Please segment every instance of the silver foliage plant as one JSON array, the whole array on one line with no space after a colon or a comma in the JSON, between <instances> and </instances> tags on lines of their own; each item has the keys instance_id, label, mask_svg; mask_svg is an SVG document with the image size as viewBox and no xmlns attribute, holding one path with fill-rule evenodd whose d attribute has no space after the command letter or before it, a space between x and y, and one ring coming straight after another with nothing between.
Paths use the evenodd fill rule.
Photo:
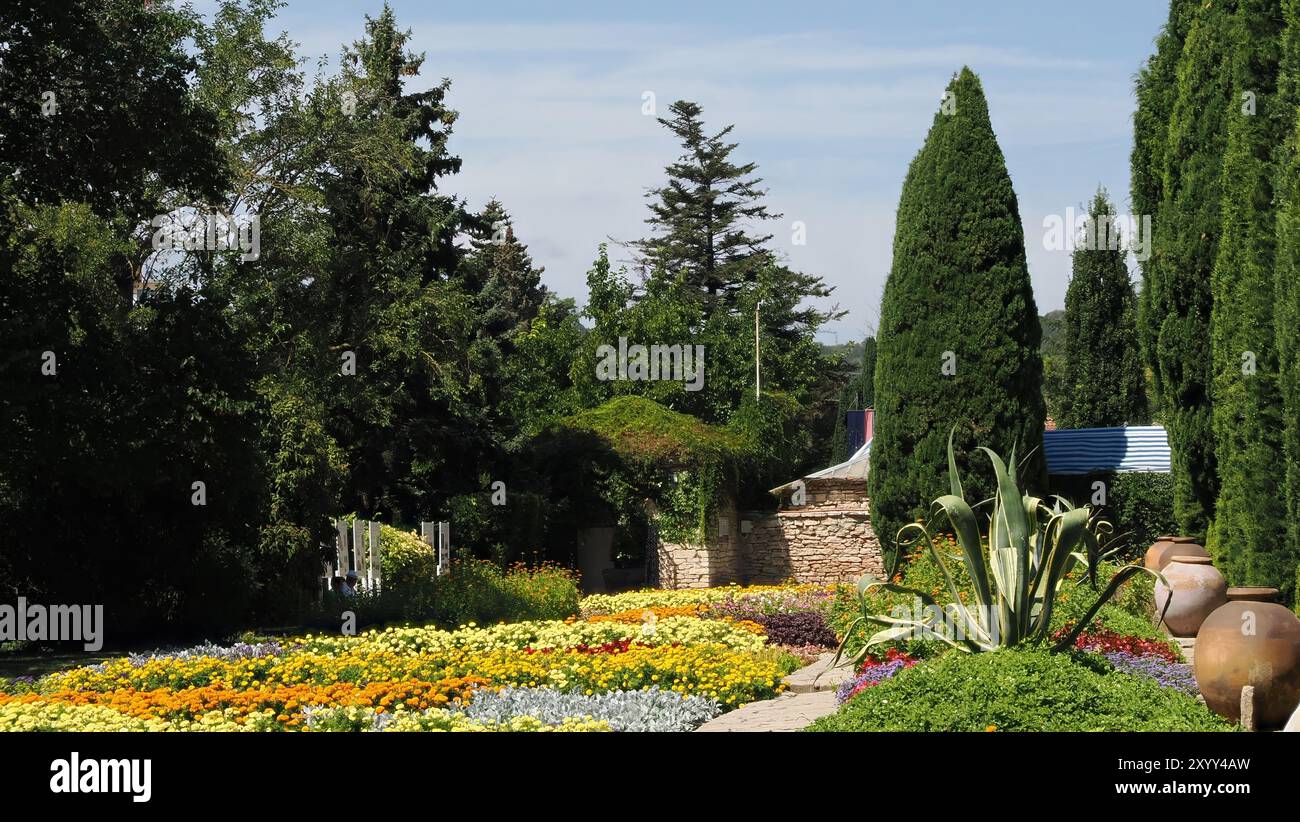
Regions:
<instances>
[{"instance_id":1,"label":"silver foliage plant","mask_svg":"<svg viewBox=\"0 0 1300 822\"><path fill-rule=\"evenodd\" d=\"M567 719L588 719L607 722L612 730L627 732L676 732L689 731L722 713L722 704L710 699L694 695L685 696L656 688L639 691L616 691L590 695L563 692L550 688L524 688L509 686L498 692L484 690L477 693L469 705L452 710L478 722L504 724L517 717L531 716L548 725L559 726ZM393 714L377 714L372 711L321 706L313 706L302 709L308 730L384 731L394 720Z\"/></svg>"},{"instance_id":2,"label":"silver foliage plant","mask_svg":"<svg viewBox=\"0 0 1300 822\"><path fill-rule=\"evenodd\" d=\"M720 703L707 698L693 695L685 696L656 688L638 691L615 691L590 695L561 692L551 688L527 688L507 687L498 692L483 691L476 694L471 703L462 710L465 715L474 720L504 722L515 716L532 716L547 724L558 725L566 718L583 717L606 721L614 731L646 732L671 732L688 731L719 715L722 710Z\"/></svg>"}]
</instances>

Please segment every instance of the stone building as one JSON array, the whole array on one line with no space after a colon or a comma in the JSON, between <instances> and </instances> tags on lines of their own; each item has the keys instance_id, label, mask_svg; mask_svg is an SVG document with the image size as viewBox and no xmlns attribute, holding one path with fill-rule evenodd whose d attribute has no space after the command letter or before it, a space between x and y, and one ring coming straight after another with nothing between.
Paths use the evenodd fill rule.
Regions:
<instances>
[{"instance_id":1,"label":"stone building","mask_svg":"<svg viewBox=\"0 0 1300 822\"><path fill-rule=\"evenodd\" d=\"M777 512L738 512L734 506L724 506L711 525L703 544L668 543L656 538L658 583L663 588L699 588L730 584L764 584L792 580L809 583L853 582L865 573L884 574L881 546L871 525L866 483L870 445L869 441L844 462L771 490L780 502Z\"/></svg>"}]
</instances>

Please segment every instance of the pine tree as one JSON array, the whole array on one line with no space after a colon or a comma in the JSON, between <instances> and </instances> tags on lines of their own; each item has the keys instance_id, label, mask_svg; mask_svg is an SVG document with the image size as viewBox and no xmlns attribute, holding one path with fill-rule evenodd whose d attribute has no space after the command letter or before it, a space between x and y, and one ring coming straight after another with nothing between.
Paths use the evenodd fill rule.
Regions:
<instances>
[{"instance_id":1,"label":"pine tree","mask_svg":"<svg viewBox=\"0 0 1300 822\"><path fill-rule=\"evenodd\" d=\"M1278 390L1272 290L1276 233L1274 210L1275 149L1284 139L1291 109L1281 108L1277 88L1282 22L1270 0L1240 0L1231 27L1232 54L1230 66L1236 106L1229 111L1227 144L1221 176L1223 226L1213 273L1212 348L1214 354L1213 419L1220 484L1215 516L1207 545L1231 583L1285 587L1296 571L1285 546L1285 498L1276 494L1274 467L1282 445L1281 397Z\"/></svg>"},{"instance_id":2,"label":"pine tree","mask_svg":"<svg viewBox=\"0 0 1300 822\"><path fill-rule=\"evenodd\" d=\"M1272 491L1286 502L1284 548L1274 562L1279 568L1288 563L1294 567L1300 564L1300 0L1285 0L1281 55L1280 108L1285 120L1286 137L1279 153L1279 174L1276 187L1278 205L1276 262L1274 283L1275 311L1274 319L1281 399L1283 404L1282 449L1284 468L1281 474L1282 488ZM1279 478L1278 468L1269 471L1270 477Z\"/></svg>"},{"instance_id":3,"label":"pine tree","mask_svg":"<svg viewBox=\"0 0 1300 822\"><path fill-rule=\"evenodd\" d=\"M1148 269L1145 326L1155 336L1148 349L1155 353L1154 372L1172 453L1176 515L1185 534L1205 534L1213 516L1218 484L1212 420L1211 275L1222 229L1220 188L1228 112L1233 104L1231 82L1226 66L1230 15L1235 3L1219 2L1195 8L1177 70L1174 101L1170 113L1163 161L1160 209L1154 227L1154 265Z\"/></svg>"},{"instance_id":4,"label":"pine tree","mask_svg":"<svg viewBox=\"0 0 1300 822\"><path fill-rule=\"evenodd\" d=\"M1103 190L1099 190L1089 208L1090 228L1096 238L1095 247L1076 247L1072 257L1073 271L1065 299L1065 363L1061 374L1063 387L1059 425L1065 428L1102 427L1145 423L1147 412L1144 378L1136 337L1135 298L1125 257L1115 232L1115 210Z\"/></svg>"},{"instance_id":5,"label":"pine tree","mask_svg":"<svg viewBox=\"0 0 1300 822\"><path fill-rule=\"evenodd\" d=\"M651 215L646 221L659 235L632 243L648 270L660 270L673 278L681 276L690 287L699 291L712 304L719 295L731 297L742 283L756 281L758 269L772 262L772 253L765 246L772 236L751 233L748 224L777 219L782 215L769 212L762 200L767 192L759 187L763 180L753 176L756 163L737 164L729 158L738 144L725 141L733 128L730 124L713 135L706 134L700 105L687 101L677 101L670 106L672 117L658 120L679 139L684 150L678 161L666 167L669 184L649 192Z\"/></svg>"},{"instance_id":6,"label":"pine tree","mask_svg":"<svg viewBox=\"0 0 1300 822\"><path fill-rule=\"evenodd\" d=\"M500 202L492 199L479 218L492 233L488 238L476 237L471 240L471 249L461 265L461 271L470 273L464 279L474 279L482 313L482 333L500 342L504 355L509 353L513 338L525 331L546 298L546 288L540 284L543 268L535 267L526 245L517 240L512 219Z\"/></svg>"},{"instance_id":7,"label":"pine tree","mask_svg":"<svg viewBox=\"0 0 1300 822\"><path fill-rule=\"evenodd\" d=\"M1008 458L1014 446L1018 460L1028 458L1021 474L1032 487L1044 480L1041 446L1045 413L1039 348L1041 331L1026 262L1023 232L1016 196L991 124L980 80L967 67L948 86L949 93L905 179L897 215L892 268L883 293L874 389L877 414L868 480L875 530L888 547L901 526L927 514L930 501L949 489L946 456L950 429L956 428L954 447L970 498L983 499L992 491L991 470L976 446L986 446Z\"/></svg>"}]
</instances>

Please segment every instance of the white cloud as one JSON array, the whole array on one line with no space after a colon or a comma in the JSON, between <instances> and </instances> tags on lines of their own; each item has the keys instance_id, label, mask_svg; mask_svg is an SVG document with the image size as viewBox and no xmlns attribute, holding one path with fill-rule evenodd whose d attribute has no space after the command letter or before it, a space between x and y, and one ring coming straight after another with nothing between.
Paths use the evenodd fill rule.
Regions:
<instances>
[{"instance_id":1,"label":"white cloud","mask_svg":"<svg viewBox=\"0 0 1300 822\"><path fill-rule=\"evenodd\" d=\"M874 326L890 262L894 211L907 165L921 145L949 76L965 64L982 75L995 129L1006 152L1027 225L1028 254L1041 310L1061 304L1070 260L1035 248L1039 216L1032 219L1025 200L1051 211L1086 198L1098 181L1108 183L1115 197L1125 196L1132 67L966 43L876 47L833 32L754 36L706 35L682 26L592 23L440 24L415 17L401 22L414 30L413 48L428 54L416 87L452 77L451 105L462 113L451 146L466 162L451 188L477 207L494 195L505 204L553 290L585 299L585 270L606 237L635 238L645 233L645 190L662 182L662 167L677 155L677 146L663 128L640 112L643 90L655 91L660 116L678 97L699 101L712 128L734 122L739 159L756 161L770 191L770 207L787 215L776 241L797 268L823 275L837 290L835 299L852 312L837 328L843 339ZM308 54L336 54L340 43L357 39L356 31L290 26ZM1078 153L1101 150L1117 155L1117 180L1079 180ZM808 246L788 247L788 223L797 215L809 224Z\"/></svg>"}]
</instances>

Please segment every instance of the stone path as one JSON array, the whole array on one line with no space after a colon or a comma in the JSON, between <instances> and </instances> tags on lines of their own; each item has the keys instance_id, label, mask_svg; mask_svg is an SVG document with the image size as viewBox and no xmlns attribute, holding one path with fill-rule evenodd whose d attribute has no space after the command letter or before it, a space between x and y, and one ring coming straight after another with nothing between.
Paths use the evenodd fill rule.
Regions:
<instances>
[{"instance_id":1,"label":"stone path","mask_svg":"<svg viewBox=\"0 0 1300 822\"><path fill-rule=\"evenodd\" d=\"M835 687L852 677L849 665L831 669L830 664L834 657L834 653L826 653L819 657L818 661L789 675L784 679L788 689L776 698L752 703L707 722L696 730L702 732L787 732L800 730L818 718L835 712L838 708L835 697Z\"/></svg>"}]
</instances>

